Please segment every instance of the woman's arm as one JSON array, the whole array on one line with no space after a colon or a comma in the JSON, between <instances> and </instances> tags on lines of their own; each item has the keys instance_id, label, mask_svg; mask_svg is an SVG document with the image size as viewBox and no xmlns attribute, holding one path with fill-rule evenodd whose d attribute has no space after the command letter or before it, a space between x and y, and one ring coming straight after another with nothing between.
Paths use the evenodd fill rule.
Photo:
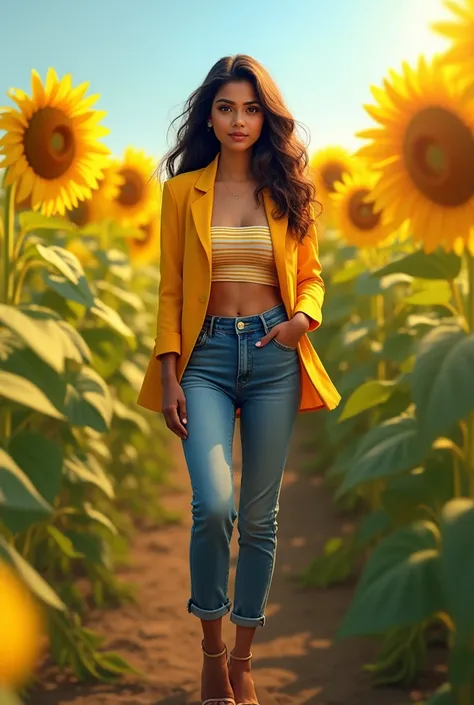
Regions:
<instances>
[{"instance_id":1,"label":"woman's arm","mask_svg":"<svg viewBox=\"0 0 474 705\"><path fill-rule=\"evenodd\" d=\"M303 241L298 247L297 282L297 294L294 314L301 311L311 319L308 332L313 331L322 324L322 308L325 292L324 282L321 276L322 267L319 258L319 250L316 225L314 221L310 226L308 232ZM314 219L314 209L311 204L311 214Z\"/></svg>"},{"instance_id":2,"label":"woman's arm","mask_svg":"<svg viewBox=\"0 0 474 705\"><path fill-rule=\"evenodd\" d=\"M157 335L155 339L155 356L158 357L163 354L171 352L181 355L181 320L183 295L182 290L182 257L183 249L179 231L179 224L177 204L169 182L165 181L163 185L161 212L160 239L160 272L159 297L157 321Z\"/></svg>"}]
</instances>

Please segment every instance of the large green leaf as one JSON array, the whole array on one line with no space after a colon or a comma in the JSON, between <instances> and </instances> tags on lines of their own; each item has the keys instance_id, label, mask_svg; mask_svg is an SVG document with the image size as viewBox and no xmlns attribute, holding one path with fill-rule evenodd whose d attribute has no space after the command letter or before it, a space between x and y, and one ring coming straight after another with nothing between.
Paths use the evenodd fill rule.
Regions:
<instances>
[{"instance_id":1,"label":"large green leaf","mask_svg":"<svg viewBox=\"0 0 474 705\"><path fill-rule=\"evenodd\" d=\"M339 638L356 635L381 633L391 628L417 623L444 609L445 605L441 585L438 543L438 532L436 526L429 522L418 522L410 526L400 529L382 540L371 555L357 587L353 600L338 632Z\"/></svg>"},{"instance_id":2,"label":"large green leaf","mask_svg":"<svg viewBox=\"0 0 474 705\"><path fill-rule=\"evenodd\" d=\"M474 408L474 376L472 372L474 368L474 335L468 335L454 325L444 325L428 333L420 343L411 377L412 390L422 433L427 442L448 431L458 421L465 418Z\"/></svg>"},{"instance_id":3,"label":"large green leaf","mask_svg":"<svg viewBox=\"0 0 474 705\"><path fill-rule=\"evenodd\" d=\"M84 482L93 484L100 488L109 498L113 499L115 495L112 482L93 455L89 454L83 458L76 455L72 455L64 461L64 470L71 482Z\"/></svg>"},{"instance_id":4,"label":"large green leaf","mask_svg":"<svg viewBox=\"0 0 474 705\"><path fill-rule=\"evenodd\" d=\"M371 380L364 383L353 392L349 397L339 418L340 422L359 414L378 405L382 404L388 400L392 394L397 384L396 380Z\"/></svg>"},{"instance_id":5,"label":"large green leaf","mask_svg":"<svg viewBox=\"0 0 474 705\"><path fill-rule=\"evenodd\" d=\"M113 405L113 410L115 417L122 420L130 423L137 427L141 434L145 435L149 435L151 429L147 420L139 413L130 408L119 400L114 398Z\"/></svg>"},{"instance_id":6,"label":"large green leaf","mask_svg":"<svg viewBox=\"0 0 474 705\"><path fill-rule=\"evenodd\" d=\"M356 302L353 295L349 294L333 294L331 298L325 303L324 310L325 321L326 325L332 325L346 320L353 312L356 306Z\"/></svg>"},{"instance_id":7,"label":"large green leaf","mask_svg":"<svg viewBox=\"0 0 474 705\"><path fill-rule=\"evenodd\" d=\"M95 257L99 260L104 267L105 271L119 278L124 281L130 281L132 274L132 270L129 259L126 253L115 248L112 248L108 250L98 250L94 252Z\"/></svg>"},{"instance_id":8,"label":"large green leaf","mask_svg":"<svg viewBox=\"0 0 474 705\"><path fill-rule=\"evenodd\" d=\"M345 283L352 280L356 278L366 271L366 264L361 260L353 260L347 262L345 266L336 271L332 278L332 284L340 284Z\"/></svg>"},{"instance_id":9,"label":"large green leaf","mask_svg":"<svg viewBox=\"0 0 474 705\"><path fill-rule=\"evenodd\" d=\"M428 254L421 250L401 258L373 272L371 276L380 277L394 273L404 273L413 276L428 279L445 280L454 280L459 274L461 267L461 261L460 257L453 253L449 253L440 249L435 252Z\"/></svg>"},{"instance_id":10,"label":"large green leaf","mask_svg":"<svg viewBox=\"0 0 474 705\"><path fill-rule=\"evenodd\" d=\"M121 335L117 332L108 328L94 326L96 327L83 329L82 334L92 353L93 367L103 378L107 379L118 370L123 360L126 348L126 344Z\"/></svg>"},{"instance_id":11,"label":"large green leaf","mask_svg":"<svg viewBox=\"0 0 474 705\"><path fill-rule=\"evenodd\" d=\"M7 542L5 538L0 535L0 557L2 557L15 568L16 571L26 584L39 599L45 604L58 610L66 610L66 607L57 594L23 557L19 554L13 546Z\"/></svg>"},{"instance_id":12,"label":"large green leaf","mask_svg":"<svg viewBox=\"0 0 474 705\"><path fill-rule=\"evenodd\" d=\"M29 478L7 452L0 448L0 517L13 533L29 526L52 512L52 507L41 495ZM16 523L17 515L24 513L23 521L19 521L20 527Z\"/></svg>"},{"instance_id":13,"label":"large green leaf","mask_svg":"<svg viewBox=\"0 0 474 705\"><path fill-rule=\"evenodd\" d=\"M441 526L442 547L441 556L441 567L444 587L447 598L449 613L455 623L457 644L467 645L474 636L474 562L467 557L472 556L474 541L474 500L466 498L458 498L450 501L443 508Z\"/></svg>"},{"instance_id":14,"label":"large green leaf","mask_svg":"<svg viewBox=\"0 0 474 705\"><path fill-rule=\"evenodd\" d=\"M382 348L378 354L378 357L399 364L403 362L413 354L416 341L415 336L413 333L400 330L387 336L383 343Z\"/></svg>"},{"instance_id":15,"label":"large green leaf","mask_svg":"<svg viewBox=\"0 0 474 705\"><path fill-rule=\"evenodd\" d=\"M40 412L46 415L62 420L66 417L56 409L43 392L35 385L28 380L4 370L0 370L0 398L3 396L9 400Z\"/></svg>"},{"instance_id":16,"label":"large green leaf","mask_svg":"<svg viewBox=\"0 0 474 705\"><path fill-rule=\"evenodd\" d=\"M427 451L426 447L420 444L417 421L409 416L400 416L388 420L381 425L373 427L365 436L360 443L357 453L336 495L338 497L362 483L392 476L412 469L421 463Z\"/></svg>"},{"instance_id":17,"label":"large green leaf","mask_svg":"<svg viewBox=\"0 0 474 705\"><path fill-rule=\"evenodd\" d=\"M451 290L448 282L443 280L432 281L428 279L421 283L418 279L413 281L413 292L403 299L403 303L408 304L427 307L448 304L452 296Z\"/></svg>"},{"instance_id":18,"label":"large green leaf","mask_svg":"<svg viewBox=\"0 0 474 705\"><path fill-rule=\"evenodd\" d=\"M117 286L107 281L103 280L96 283L98 289L110 293L120 301L126 304L136 311L141 312L145 310L144 302L141 297L137 294Z\"/></svg>"},{"instance_id":19,"label":"large green leaf","mask_svg":"<svg viewBox=\"0 0 474 705\"><path fill-rule=\"evenodd\" d=\"M46 216L34 211L25 211L20 213L18 217L21 230L26 233L31 231L43 229L52 230L56 230L73 231L77 230L77 226L71 221L69 219L56 217Z\"/></svg>"},{"instance_id":20,"label":"large green leaf","mask_svg":"<svg viewBox=\"0 0 474 705\"><path fill-rule=\"evenodd\" d=\"M447 683L438 689L431 696L425 705L456 705L456 703L452 689L451 684Z\"/></svg>"},{"instance_id":21,"label":"large green leaf","mask_svg":"<svg viewBox=\"0 0 474 705\"><path fill-rule=\"evenodd\" d=\"M82 280L76 286L64 276L47 272L42 272L42 278L46 285L53 291L58 294L66 300L75 302L89 308L93 305L94 299L92 293L88 288L87 280ZM84 284L86 282L87 286Z\"/></svg>"},{"instance_id":22,"label":"large green leaf","mask_svg":"<svg viewBox=\"0 0 474 705\"><path fill-rule=\"evenodd\" d=\"M91 312L105 322L105 323L131 342L135 342L135 334L123 321L119 314L113 309L97 298L96 298L92 307Z\"/></svg>"},{"instance_id":23,"label":"large green leaf","mask_svg":"<svg viewBox=\"0 0 474 705\"><path fill-rule=\"evenodd\" d=\"M0 367L7 372L14 374L29 381L42 391L44 395L52 404L55 408L59 410L63 409L66 390L66 383L64 377L58 373L41 359L30 349L24 346L23 341L18 341L19 347L17 346L11 350L5 350L3 356L0 352Z\"/></svg>"},{"instance_id":24,"label":"large green leaf","mask_svg":"<svg viewBox=\"0 0 474 705\"><path fill-rule=\"evenodd\" d=\"M69 377L68 381L65 404L65 413L73 426L88 426L99 432L104 432L110 428L113 410L112 405L112 399L108 386L100 376L93 370L87 367L83 367L73 375Z\"/></svg>"},{"instance_id":25,"label":"large green leaf","mask_svg":"<svg viewBox=\"0 0 474 705\"><path fill-rule=\"evenodd\" d=\"M62 372L64 369L64 355L62 346L59 342L60 333L56 321L50 319L44 320L36 320L28 316L17 308L0 303L0 322L12 331L42 359L48 364L57 372Z\"/></svg>"},{"instance_id":26,"label":"large green leaf","mask_svg":"<svg viewBox=\"0 0 474 705\"><path fill-rule=\"evenodd\" d=\"M14 435L9 444L9 453L27 476L44 499L53 504L61 489L63 458L63 451L60 445L35 431L24 431Z\"/></svg>"}]
</instances>

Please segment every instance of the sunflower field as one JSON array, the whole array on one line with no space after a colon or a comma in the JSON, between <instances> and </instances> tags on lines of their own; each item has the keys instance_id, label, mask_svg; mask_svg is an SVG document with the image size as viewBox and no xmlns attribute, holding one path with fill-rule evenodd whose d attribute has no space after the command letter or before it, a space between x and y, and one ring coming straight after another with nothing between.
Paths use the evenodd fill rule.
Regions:
<instances>
[{"instance_id":1,"label":"sunflower field","mask_svg":"<svg viewBox=\"0 0 474 705\"><path fill-rule=\"evenodd\" d=\"M17 107L3 108L0 114L2 184L1 188L0 365L0 700L4 705L17 702L15 692L24 688L45 646L58 666L71 669L79 680L90 677L109 682L132 670L119 654L101 649L103 637L82 624L86 607L119 604L135 598L132 588L115 577L115 566L128 560L128 544L137 521L162 522L174 519L160 506L159 487L166 484L170 465L166 429L160 416L140 412L135 402L153 343L159 273L159 221L160 197L158 180L150 179L156 166L152 158L130 146L121 159L112 159L100 139L109 131L100 124L105 114L92 107L99 96L86 96L88 83L74 87L69 74L60 80L51 68L44 84L35 70L31 76L31 96L19 89L8 92Z\"/></svg>"},{"instance_id":2,"label":"sunflower field","mask_svg":"<svg viewBox=\"0 0 474 705\"><path fill-rule=\"evenodd\" d=\"M430 660L430 646L442 644L448 651L447 680L429 699L429 705L467 705L474 702L474 0L446 1L451 18L432 27L450 41L448 50L429 61L421 56L414 67L405 62L399 71L390 70L381 87L372 87L373 103L364 107L374 125L356 134L366 142L354 155L335 145L312 154L311 166L325 209L321 245L328 289L324 311L325 324L313 339L344 400L335 412L312 421L309 447L314 449L317 466L333 489L335 502L344 511L357 510L356 530L351 534L332 538L301 576L302 583L324 588L357 576L356 591L339 629L339 639L359 635L377 635L381 642L377 662L365 666L376 684L411 683Z\"/></svg>"}]
</instances>

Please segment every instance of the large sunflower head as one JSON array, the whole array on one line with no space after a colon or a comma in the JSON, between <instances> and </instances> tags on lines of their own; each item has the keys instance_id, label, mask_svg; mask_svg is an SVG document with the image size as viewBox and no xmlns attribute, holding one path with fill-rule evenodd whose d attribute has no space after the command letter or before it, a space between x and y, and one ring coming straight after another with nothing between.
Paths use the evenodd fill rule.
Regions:
<instances>
[{"instance_id":1,"label":"large sunflower head","mask_svg":"<svg viewBox=\"0 0 474 705\"><path fill-rule=\"evenodd\" d=\"M159 212L149 222L141 225L137 228L142 232L142 238L127 238L131 262L135 265L159 264L160 252L160 223Z\"/></svg>"},{"instance_id":2,"label":"large sunflower head","mask_svg":"<svg viewBox=\"0 0 474 705\"><path fill-rule=\"evenodd\" d=\"M474 60L474 0L461 0L457 2L453 0L445 0L444 4L452 13L455 17L450 21L440 21L432 23L432 28L438 33L442 35L451 41L451 46L445 53L443 57L443 61L449 64L458 66L462 69L467 69L469 73L469 79L472 83L473 78Z\"/></svg>"},{"instance_id":3,"label":"large sunflower head","mask_svg":"<svg viewBox=\"0 0 474 705\"><path fill-rule=\"evenodd\" d=\"M335 191L335 184L341 181L343 174L352 174L354 167L353 160L348 150L336 145L327 147L314 152L310 159L309 166L310 175L316 186L316 195L318 200L322 203L324 208L323 219L326 225L333 224L332 201L330 197Z\"/></svg>"},{"instance_id":4,"label":"large sunflower head","mask_svg":"<svg viewBox=\"0 0 474 705\"><path fill-rule=\"evenodd\" d=\"M137 226L148 223L157 211L159 204L159 189L153 175L155 168L154 160L143 152L130 147L125 150L123 161L114 163L114 165L123 181L113 202L111 211L116 220L124 226Z\"/></svg>"},{"instance_id":5,"label":"large sunflower head","mask_svg":"<svg viewBox=\"0 0 474 705\"><path fill-rule=\"evenodd\" d=\"M387 224L382 224L382 212L375 212L371 192L377 180L377 175L372 172L359 170L353 174L344 173L342 180L335 183L335 192L330 196L333 204L334 223L348 244L360 247L371 247L384 241L393 234L393 229Z\"/></svg>"},{"instance_id":6,"label":"large sunflower head","mask_svg":"<svg viewBox=\"0 0 474 705\"><path fill-rule=\"evenodd\" d=\"M410 219L414 238L423 241L425 251L431 252L441 245L449 252L457 238L469 242L469 232L474 220L474 104L458 82L449 80L437 59L429 66L424 58L420 58L416 71L404 62L402 74L391 72L389 80L384 80L384 89L372 87L372 92L378 104L374 106L365 106L368 113L380 125L376 128L359 132L358 136L371 141L357 152L379 170L380 177L372 192L376 211L383 210L382 222L392 222L394 228Z\"/></svg>"},{"instance_id":7,"label":"large sunflower head","mask_svg":"<svg viewBox=\"0 0 474 705\"><path fill-rule=\"evenodd\" d=\"M16 200L20 203L30 196L33 210L41 209L44 215L62 214L77 206L79 202L89 197L102 175L109 151L98 139L110 131L98 124L106 112L89 109L100 96L96 95L84 98L88 85L87 81L73 89L71 76L68 74L59 80L54 70L49 68L44 87L37 72L32 70L32 98L18 88L7 93L19 108L3 108L0 114L0 130L4 130L5 134L0 141L0 153L3 157L0 167L7 167L6 185L17 184Z\"/></svg>"}]
</instances>

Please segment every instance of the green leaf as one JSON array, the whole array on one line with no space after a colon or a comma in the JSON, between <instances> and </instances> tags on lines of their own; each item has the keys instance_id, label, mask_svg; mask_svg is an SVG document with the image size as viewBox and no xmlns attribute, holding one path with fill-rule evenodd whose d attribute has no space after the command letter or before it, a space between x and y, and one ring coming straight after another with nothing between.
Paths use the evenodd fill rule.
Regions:
<instances>
[{"instance_id":1,"label":"green leaf","mask_svg":"<svg viewBox=\"0 0 474 705\"><path fill-rule=\"evenodd\" d=\"M337 271L332 277L332 284L338 284L345 283L351 280L357 278L361 274L366 271L366 265L360 260L356 260L347 262L345 266Z\"/></svg>"},{"instance_id":2,"label":"green leaf","mask_svg":"<svg viewBox=\"0 0 474 705\"><path fill-rule=\"evenodd\" d=\"M127 421L136 426L143 435L148 435L150 432L150 426L146 419L138 412L134 411L117 399L114 399L113 404L114 415L121 420Z\"/></svg>"},{"instance_id":3,"label":"green leaf","mask_svg":"<svg viewBox=\"0 0 474 705\"><path fill-rule=\"evenodd\" d=\"M429 699L425 705L457 705L452 690L451 683L446 683L438 689L436 691Z\"/></svg>"},{"instance_id":4,"label":"green leaf","mask_svg":"<svg viewBox=\"0 0 474 705\"><path fill-rule=\"evenodd\" d=\"M394 273L404 273L416 277L438 280L454 280L459 274L461 267L461 258L455 254L446 252L440 248L435 252L428 254L421 250L399 259L371 273L373 277L380 277Z\"/></svg>"},{"instance_id":5,"label":"green leaf","mask_svg":"<svg viewBox=\"0 0 474 705\"><path fill-rule=\"evenodd\" d=\"M356 534L357 542L360 546L367 546L376 538L390 529L391 522L390 517L387 513L384 508L380 508L364 516L358 525Z\"/></svg>"},{"instance_id":6,"label":"green leaf","mask_svg":"<svg viewBox=\"0 0 474 705\"><path fill-rule=\"evenodd\" d=\"M449 283L445 281L440 281L420 283L416 279L413 283L414 292L403 299L403 303L408 304L422 306L429 306L444 305L449 303L452 296ZM415 283L419 284L417 287Z\"/></svg>"},{"instance_id":7,"label":"green leaf","mask_svg":"<svg viewBox=\"0 0 474 705\"><path fill-rule=\"evenodd\" d=\"M5 350L3 354L0 354L0 368L14 375L16 375L29 381L39 388L55 408L59 410L63 408L64 401L66 390L66 383L63 377L57 373L30 349L24 346L24 342L16 340L19 346L10 350ZM4 337L0 332L0 343Z\"/></svg>"},{"instance_id":8,"label":"green leaf","mask_svg":"<svg viewBox=\"0 0 474 705\"><path fill-rule=\"evenodd\" d=\"M85 501L84 508L86 513L90 518L106 527L112 534L117 535L118 532L116 527L110 519L101 512L93 507L91 503Z\"/></svg>"},{"instance_id":9,"label":"green leaf","mask_svg":"<svg viewBox=\"0 0 474 705\"><path fill-rule=\"evenodd\" d=\"M45 395L39 388L29 381L17 375L1 370L0 371L0 397L4 397L12 401L40 412L46 415L62 420L65 418L51 403Z\"/></svg>"},{"instance_id":10,"label":"green leaf","mask_svg":"<svg viewBox=\"0 0 474 705\"><path fill-rule=\"evenodd\" d=\"M110 428L113 410L112 405L112 400L108 386L100 376L93 370L87 367L83 367L70 377L67 387L65 406L65 413L73 426L90 427L99 432L104 432Z\"/></svg>"},{"instance_id":11,"label":"green leaf","mask_svg":"<svg viewBox=\"0 0 474 705\"><path fill-rule=\"evenodd\" d=\"M60 333L56 322L50 319L44 320L34 320L18 309L4 304L0 304L0 322L14 333L43 360L48 364L57 372L62 372L64 369L64 356L62 345L58 344Z\"/></svg>"},{"instance_id":12,"label":"green leaf","mask_svg":"<svg viewBox=\"0 0 474 705\"><path fill-rule=\"evenodd\" d=\"M131 329L125 324L119 314L113 309L101 301L100 299L96 298L93 305L90 310L95 315L105 322L109 326L125 338L135 342L135 335Z\"/></svg>"},{"instance_id":13,"label":"green leaf","mask_svg":"<svg viewBox=\"0 0 474 705\"><path fill-rule=\"evenodd\" d=\"M107 559L106 546L102 537L89 533L82 533L75 531L67 531L66 536L70 539L75 551L83 555L85 559L88 563L105 565Z\"/></svg>"},{"instance_id":14,"label":"green leaf","mask_svg":"<svg viewBox=\"0 0 474 705\"><path fill-rule=\"evenodd\" d=\"M407 416L400 416L388 420L384 423L369 430L359 445L357 453L350 468L346 474L343 482L336 495L337 498L362 483L388 477L410 470L420 464L428 449L420 444L418 433L418 426L416 420Z\"/></svg>"},{"instance_id":15,"label":"green leaf","mask_svg":"<svg viewBox=\"0 0 474 705\"><path fill-rule=\"evenodd\" d=\"M472 554L472 548L474 544L474 501L467 498L452 499L442 509L441 534L442 539L441 568L444 588L447 598L449 613L455 623L457 644L467 645L474 635L474 562L465 559Z\"/></svg>"},{"instance_id":16,"label":"green leaf","mask_svg":"<svg viewBox=\"0 0 474 705\"><path fill-rule=\"evenodd\" d=\"M383 344L382 348L378 354L378 357L399 364L406 360L413 354L416 342L415 336L411 333L400 330L392 334L388 335Z\"/></svg>"},{"instance_id":17,"label":"green leaf","mask_svg":"<svg viewBox=\"0 0 474 705\"><path fill-rule=\"evenodd\" d=\"M24 513L24 526L20 526L20 530L43 518L52 512L52 507L40 494L29 478L18 465L13 458L0 447L0 517L12 532L18 531L15 520L18 513Z\"/></svg>"},{"instance_id":18,"label":"green leaf","mask_svg":"<svg viewBox=\"0 0 474 705\"><path fill-rule=\"evenodd\" d=\"M83 330L82 334L92 353L93 365L94 369L106 380L111 376L119 369L125 354L126 346L122 336L115 331L105 327L94 327Z\"/></svg>"},{"instance_id":19,"label":"green leaf","mask_svg":"<svg viewBox=\"0 0 474 705\"><path fill-rule=\"evenodd\" d=\"M0 535L0 555L10 563L24 582L41 601L51 607L58 610L66 610L66 607L55 592L24 558L20 555L12 545L8 543L4 537Z\"/></svg>"},{"instance_id":20,"label":"green leaf","mask_svg":"<svg viewBox=\"0 0 474 705\"><path fill-rule=\"evenodd\" d=\"M339 422L346 420L378 405L385 403L391 396L397 384L397 380L370 380L359 387L349 397L339 418Z\"/></svg>"},{"instance_id":21,"label":"green leaf","mask_svg":"<svg viewBox=\"0 0 474 705\"><path fill-rule=\"evenodd\" d=\"M107 271L109 273L119 278L124 281L130 281L132 274L132 268L127 254L115 248L112 248L106 251L100 250L95 251L94 254Z\"/></svg>"},{"instance_id":22,"label":"green leaf","mask_svg":"<svg viewBox=\"0 0 474 705\"><path fill-rule=\"evenodd\" d=\"M68 557L72 559L83 557L83 554L77 552L74 547L71 539L58 529L55 526L49 525L46 530L51 537L56 543L64 554Z\"/></svg>"},{"instance_id":23,"label":"green leaf","mask_svg":"<svg viewBox=\"0 0 474 705\"><path fill-rule=\"evenodd\" d=\"M356 302L352 294L338 294L334 293L328 300L324 307L325 322L326 326L335 324L346 320L353 312L356 306Z\"/></svg>"},{"instance_id":24,"label":"green leaf","mask_svg":"<svg viewBox=\"0 0 474 705\"><path fill-rule=\"evenodd\" d=\"M93 455L89 454L83 459L74 454L64 461L64 470L72 482L84 482L93 484L100 488L111 500L115 495L112 482Z\"/></svg>"},{"instance_id":25,"label":"green leaf","mask_svg":"<svg viewBox=\"0 0 474 705\"><path fill-rule=\"evenodd\" d=\"M410 526L400 529L382 540L371 555L356 589L354 598L338 632L338 637L381 633L391 628L417 623L444 609L444 603L439 572L438 532L436 526L429 522L418 522Z\"/></svg>"},{"instance_id":26,"label":"green leaf","mask_svg":"<svg viewBox=\"0 0 474 705\"><path fill-rule=\"evenodd\" d=\"M428 333L420 343L411 377L411 384L414 401L416 405L422 434L426 442L432 442L436 437L449 431L454 424L468 415L474 408L474 376L471 372L474 368L474 335L468 335L454 325L444 325Z\"/></svg>"},{"instance_id":27,"label":"green leaf","mask_svg":"<svg viewBox=\"0 0 474 705\"><path fill-rule=\"evenodd\" d=\"M53 504L61 489L63 458L63 452L61 446L36 431L22 431L21 433L14 435L9 444L9 451L14 460L28 477L41 495L48 503Z\"/></svg>"},{"instance_id":28,"label":"green leaf","mask_svg":"<svg viewBox=\"0 0 474 705\"><path fill-rule=\"evenodd\" d=\"M42 277L44 282L48 287L66 300L75 302L84 306L88 309L93 305L94 299L91 291L86 290L85 286L73 285L66 277L48 272L42 272Z\"/></svg>"},{"instance_id":29,"label":"green leaf","mask_svg":"<svg viewBox=\"0 0 474 705\"><path fill-rule=\"evenodd\" d=\"M143 301L139 295L121 288L106 281L102 279L102 281L97 282L97 288L102 291L108 292L137 312L141 312L145 310L145 307Z\"/></svg>"},{"instance_id":30,"label":"green leaf","mask_svg":"<svg viewBox=\"0 0 474 705\"><path fill-rule=\"evenodd\" d=\"M18 218L21 230L26 233L31 231L43 229L52 230L74 231L78 229L73 222L65 218L46 216L34 211L24 211L19 214Z\"/></svg>"}]
</instances>

